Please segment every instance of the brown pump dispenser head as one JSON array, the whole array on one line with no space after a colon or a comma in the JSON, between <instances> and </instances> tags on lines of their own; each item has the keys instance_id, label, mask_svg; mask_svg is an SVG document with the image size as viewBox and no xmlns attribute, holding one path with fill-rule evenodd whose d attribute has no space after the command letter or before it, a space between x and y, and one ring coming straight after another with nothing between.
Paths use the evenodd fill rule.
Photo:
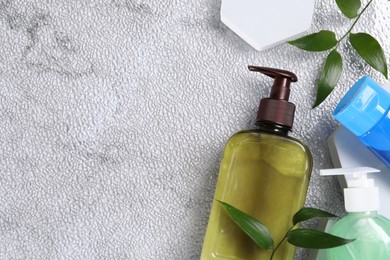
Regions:
<instances>
[{"instance_id":1,"label":"brown pump dispenser head","mask_svg":"<svg viewBox=\"0 0 390 260\"><path fill-rule=\"evenodd\" d=\"M250 71L260 72L274 79L274 83L271 90L270 97L261 99L257 115L256 122L268 122L286 127L290 130L292 127L294 118L295 106L294 104L288 101L290 93L290 82L297 82L297 77L294 73L287 71L278 69L263 67L251 66L247 66Z\"/></svg>"}]
</instances>

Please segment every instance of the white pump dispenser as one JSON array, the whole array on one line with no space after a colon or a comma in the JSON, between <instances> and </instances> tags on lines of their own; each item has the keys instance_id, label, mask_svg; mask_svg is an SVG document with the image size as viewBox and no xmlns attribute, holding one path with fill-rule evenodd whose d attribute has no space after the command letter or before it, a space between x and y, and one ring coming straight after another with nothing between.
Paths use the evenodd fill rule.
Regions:
<instances>
[{"instance_id":1,"label":"white pump dispenser","mask_svg":"<svg viewBox=\"0 0 390 260\"><path fill-rule=\"evenodd\" d=\"M379 204L379 195L378 188L375 187L374 180L367 178L367 173L371 173L380 172L377 169L368 167L360 167L356 168L344 168L325 170L320 170L320 175L346 175L347 185L348 187L344 189L345 205L347 215L342 218L332 225L328 231L331 234L349 239L356 239L347 245L326 249L326 260L332 260L346 259L363 260L371 259L380 260L386 260L390 259L390 220L383 216L378 214Z\"/></svg>"},{"instance_id":2,"label":"white pump dispenser","mask_svg":"<svg viewBox=\"0 0 390 260\"><path fill-rule=\"evenodd\" d=\"M358 212L377 211L379 208L379 191L375 184L373 179L367 178L367 173L371 173L380 172L380 170L374 168L368 167L358 167L354 168L343 168L320 170L320 176L339 175L350 175L350 177L346 176L347 184L348 187L344 189L345 208L347 212Z\"/></svg>"}]
</instances>

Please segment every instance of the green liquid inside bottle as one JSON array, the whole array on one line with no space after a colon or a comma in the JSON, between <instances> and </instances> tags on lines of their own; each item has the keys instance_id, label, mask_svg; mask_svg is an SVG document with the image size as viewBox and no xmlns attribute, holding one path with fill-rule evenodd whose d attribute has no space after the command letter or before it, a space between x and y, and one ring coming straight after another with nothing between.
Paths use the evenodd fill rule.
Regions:
<instances>
[{"instance_id":1,"label":"green liquid inside bottle","mask_svg":"<svg viewBox=\"0 0 390 260\"><path fill-rule=\"evenodd\" d=\"M228 203L260 220L270 231L275 244L279 243L292 225L292 217L304 204L312 167L312 158L308 148L301 142L287 135L293 124L295 105L288 101L290 91L289 87L291 82L297 82L297 77L293 72L270 68L249 66L249 70L260 72L275 79L269 97L261 100L256 120L259 129L238 132L230 138L226 145L221 165L214 199ZM271 250L260 249L229 217L220 204L214 201L211 211L201 256L201 260L227 259L266 260L271 257ZM295 248L285 241L275 253L273 260L294 260Z\"/></svg>"},{"instance_id":2,"label":"green liquid inside bottle","mask_svg":"<svg viewBox=\"0 0 390 260\"><path fill-rule=\"evenodd\" d=\"M370 212L359 212L349 213L343 218L334 224L329 231L331 234L350 239L356 239L356 240L346 245L326 250L327 260L346 260L350 259L357 260L386 260L390 259L390 220L385 217L380 215L375 211Z\"/></svg>"},{"instance_id":3,"label":"green liquid inside bottle","mask_svg":"<svg viewBox=\"0 0 390 260\"><path fill-rule=\"evenodd\" d=\"M222 161L215 195L214 199L226 202L253 216L268 227L276 244L281 241L287 231L292 226L291 220L294 214L304 205L312 164L310 152L301 142L292 138L255 130L238 132L227 143ZM269 259L272 251L260 249L229 217L219 203L214 202L212 208L202 253L201 260L222 259ZM294 259L295 248L286 242L284 242L273 258L283 260Z\"/></svg>"}]
</instances>

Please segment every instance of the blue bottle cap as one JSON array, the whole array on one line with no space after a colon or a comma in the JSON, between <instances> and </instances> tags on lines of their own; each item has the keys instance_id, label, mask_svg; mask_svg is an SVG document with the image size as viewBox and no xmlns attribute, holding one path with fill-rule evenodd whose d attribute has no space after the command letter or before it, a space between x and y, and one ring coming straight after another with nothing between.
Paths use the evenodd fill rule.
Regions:
<instances>
[{"instance_id":1,"label":"blue bottle cap","mask_svg":"<svg viewBox=\"0 0 390 260\"><path fill-rule=\"evenodd\" d=\"M366 133L381 121L384 116L386 116L390 106L390 93L385 90L369 77L368 76L364 76L352 86L352 87L341 100L333 112L335 119L357 136L361 136Z\"/></svg>"}]
</instances>

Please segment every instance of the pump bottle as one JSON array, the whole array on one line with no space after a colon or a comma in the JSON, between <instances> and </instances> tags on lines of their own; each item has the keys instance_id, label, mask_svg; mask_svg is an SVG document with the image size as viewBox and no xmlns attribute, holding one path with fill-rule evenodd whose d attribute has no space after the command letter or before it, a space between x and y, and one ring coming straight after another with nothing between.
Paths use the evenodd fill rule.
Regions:
<instances>
[{"instance_id":1,"label":"pump bottle","mask_svg":"<svg viewBox=\"0 0 390 260\"><path fill-rule=\"evenodd\" d=\"M345 168L325 170L320 171L320 175L346 175L348 188L344 189L345 208L348 214L338 221L330 228L329 233L338 236L356 240L348 244L326 250L326 259L331 260L366 260L370 259L381 260L386 260L390 259L390 220L385 217L378 214L379 204L379 192L377 187L375 187L374 180L367 178L367 173L380 172L376 169L367 167L360 167L356 168Z\"/></svg>"},{"instance_id":2,"label":"pump bottle","mask_svg":"<svg viewBox=\"0 0 390 260\"><path fill-rule=\"evenodd\" d=\"M270 97L261 99L256 121L257 128L236 133L228 141L225 148L219 174L213 205L211 211L202 251L201 260L226 259L244 259L248 260L259 259L270 259L271 250L260 249L229 217L217 200L228 203L260 220L270 231L275 243L280 242L292 224L291 220L293 216L304 204L312 167L312 159L309 149L301 142L287 135L293 124L295 105L288 101L290 92L290 83L298 81L296 75L288 71L270 68L249 66L250 71L260 72L274 79ZM295 248L284 241L272 259L277 260L283 260L294 259Z\"/></svg>"}]
</instances>

